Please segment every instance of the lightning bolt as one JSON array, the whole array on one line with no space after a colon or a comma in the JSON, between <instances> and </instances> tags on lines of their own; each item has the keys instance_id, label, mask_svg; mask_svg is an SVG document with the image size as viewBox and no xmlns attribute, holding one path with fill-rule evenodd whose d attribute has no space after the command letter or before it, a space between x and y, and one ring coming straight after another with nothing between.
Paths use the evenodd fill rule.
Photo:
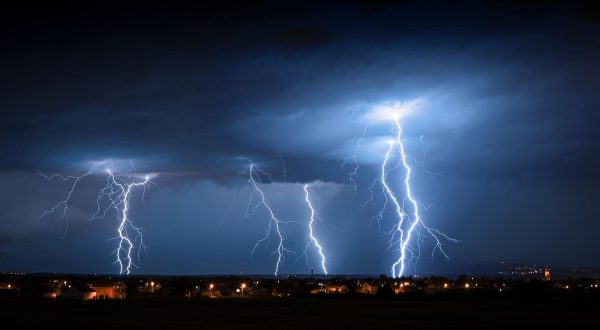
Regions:
<instances>
[{"instance_id":1,"label":"lightning bolt","mask_svg":"<svg viewBox=\"0 0 600 330\"><path fill-rule=\"evenodd\" d=\"M427 234L434 242L432 257L438 252L448 259L448 255L444 249L444 243L449 242L455 243L460 242L437 230L426 225L421 216L420 211L421 206L426 209L417 199L412 192L411 179L412 170L409 160L413 162L427 174L431 176L439 187L434 177L440 173L428 172L421 163L413 157L406 154L402 138L402 128L400 124L400 116L407 113L416 103L403 104L398 103L391 106L384 106L376 108L371 118L377 119L385 119L391 122L393 139L389 143L381 164L379 177L374 179L369 187L370 197L361 207L361 209L375 199L374 190L378 183L382 188L382 193L385 199L381 210L371 220L377 220L381 232L381 221L388 205L392 204L397 220L391 230L384 233L390 235L390 248L397 245L399 252L398 259L390 266L393 278L405 275L407 265L409 261L416 263L419 259L423 238L422 234ZM388 177L392 171L400 167L404 170L403 187L404 196L398 197L399 195L389 183ZM354 164L350 176L350 180L356 190L356 184L354 178L359 168L357 160L358 149L365 136L368 125L363 132L362 136L357 141L353 155L345 159L342 168L348 163ZM424 156L429 149L429 144L425 137L421 135L420 140ZM396 149L398 153L398 161L395 165L390 164ZM405 210L405 204L408 204L411 214Z\"/></svg>"},{"instance_id":2,"label":"lightning bolt","mask_svg":"<svg viewBox=\"0 0 600 330\"><path fill-rule=\"evenodd\" d=\"M396 212L399 219L395 229L399 234L399 239L400 255L396 262L391 267L393 277L400 277L404 275L406 264L406 258L409 253L416 254L409 249L410 242L416 227L420 226L433 238L435 245L431 255L433 255L437 249L447 260L449 257L443 248L443 245L439 237L451 242L455 243L459 242L436 229L426 226L419 212L420 204L416 199L412 192L411 185L411 168L408 163L402 138L402 130L398 116L396 116L393 121L395 132L396 130L395 140L391 142L382 165L382 172L381 181L387 193L396 207ZM405 170L404 183L405 197L411 205L413 211L412 220L407 226L408 228L403 229L404 222L407 215L387 183L385 172L385 166L394 147L398 148L401 164ZM416 258L418 261L418 253Z\"/></svg>"},{"instance_id":3,"label":"lightning bolt","mask_svg":"<svg viewBox=\"0 0 600 330\"><path fill-rule=\"evenodd\" d=\"M305 248L305 254L312 243L317 249L317 251L321 258L321 266L323 271L325 275L329 275L326 268L326 258L323 252L322 247L317 239L314 235L314 231L313 226L315 219L315 211L310 198L309 188L309 184L305 184L304 187L305 195L305 199L306 203L310 210L309 233L310 239Z\"/></svg>"},{"instance_id":4,"label":"lightning bolt","mask_svg":"<svg viewBox=\"0 0 600 330\"><path fill-rule=\"evenodd\" d=\"M140 260L140 252L146 248L143 242L142 229L135 226L129 215L131 194L134 188L139 187L143 187L143 197L145 194L146 187L151 183L149 175L144 176L143 180L135 182L127 182L123 179L116 177L110 170L106 170L107 174L107 178L105 186L99 190L96 201L97 205L97 209L88 220L104 219L109 211L115 210L118 217L117 236L113 239L118 241L117 247L113 252L116 257L115 264L119 264L119 273L128 275L135 266L133 255L137 249L137 259ZM67 194L66 198L58 202L55 206L48 210L43 212L39 219L60 211L60 218L64 218L67 223L63 238L68 228L68 214L69 202L78 183L84 178L92 174L92 171L80 176L64 176L57 173L50 175L44 174L38 171L46 179L51 180L55 178L59 178L64 181L72 181L71 187Z\"/></svg>"},{"instance_id":5,"label":"lightning bolt","mask_svg":"<svg viewBox=\"0 0 600 330\"><path fill-rule=\"evenodd\" d=\"M405 219L406 215L395 194L389 186L387 182L387 178L386 167L395 144L394 142L389 142L389 146L381 166L381 174L380 181L383 187L385 194L386 198L386 202L381 210L377 216L380 220L383 216L383 212L385 211L386 206L390 199L395 207L395 211L398 217L398 223L393 227L392 232L392 237L391 241L393 241L397 230L400 234L400 240L401 242L404 234L402 227L402 225ZM393 277L396 277L394 271L394 266L392 269Z\"/></svg>"},{"instance_id":6,"label":"lightning bolt","mask_svg":"<svg viewBox=\"0 0 600 330\"><path fill-rule=\"evenodd\" d=\"M137 250L137 258L140 259L140 252L146 248L143 242L143 237L141 229L135 226L132 220L129 216L130 200L132 189L140 186L144 188L144 195L146 186L150 183L149 175L145 176L143 181L130 183L126 183L120 179L116 178L109 168L106 186L99 191L97 202L99 207L91 219L102 218L106 215L107 209L114 209L118 215L118 223L117 232L118 236L114 238L118 243L117 247L113 252L116 257L115 263L119 265L120 270L119 273L129 275L133 267L137 267L134 263L132 253ZM108 206L104 210L102 216L98 214L103 197L109 200Z\"/></svg>"},{"instance_id":7,"label":"lightning bolt","mask_svg":"<svg viewBox=\"0 0 600 330\"><path fill-rule=\"evenodd\" d=\"M252 258L257 248L271 237L274 230L277 241L277 248L271 253L276 255L277 257L274 274L276 277L279 273L280 267L285 261L285 254L288 253L295 254L295 252L286 248L284 245L284 238L282 232L281 225L289 222L283 221L277 218L268 201L263 191L260 187L262 183L260 176L265 175L270 178L269 174L257 168L255 164L249 158L242 158L250 163L249 168L249 174L248 181L253 188L245 217L246 216L255 214L256 209L262 206L267 212L269 216L269 223L265 232L265 235L256 242L250 253ZM252 213L248 213L254 195L258 195L258 202L254 207Z\"/></svg>"}]
</instances>

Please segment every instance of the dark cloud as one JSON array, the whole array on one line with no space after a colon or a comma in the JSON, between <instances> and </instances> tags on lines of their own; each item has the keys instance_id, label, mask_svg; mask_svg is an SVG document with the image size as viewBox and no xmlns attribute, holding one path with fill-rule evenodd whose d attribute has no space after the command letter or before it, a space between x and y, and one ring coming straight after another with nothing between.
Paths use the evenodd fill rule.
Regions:
<instances>
[{"instance_id":1,"label":"dark cloud","mask_svg":"<svg viewBox=\"0 0 600 330\"><path fill-rule=\"evenodd\" d=\"M294 28L289 30L283 33L280 37L283 44L288 47L296 48L309 48L318 47L329 44L332 40L332 36L325 30L315 27L308 26L304 27Z\"/></svg>"}]
</instances>

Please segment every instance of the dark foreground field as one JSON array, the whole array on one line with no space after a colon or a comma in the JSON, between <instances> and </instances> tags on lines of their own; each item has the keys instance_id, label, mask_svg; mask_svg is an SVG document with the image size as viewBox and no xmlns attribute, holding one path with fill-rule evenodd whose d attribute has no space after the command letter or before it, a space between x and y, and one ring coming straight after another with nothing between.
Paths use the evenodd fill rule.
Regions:
<instances>
[{"instance_id":1,"label":"dark foreground field","mask_svg":"<svg viewBox=\"0 0 600 330\"><path fill-rule=\"evenodd\" d=\"M574 329L579 326L596 326L600 320L600 304L551 303L539 302L534 303L458 301L407 301L291 298L287 299L266 298L242 299L170 301L162 300L94 301L87 302L55 301L0 300L2 325L10 324L20 328L40 329L45 328L112 329L131 328L151 329L248 329L355 328L367 329L378 328L396 328L400 329L464 327L501 327L509 329L549 326Z\"/></svg>"}]
</instances>

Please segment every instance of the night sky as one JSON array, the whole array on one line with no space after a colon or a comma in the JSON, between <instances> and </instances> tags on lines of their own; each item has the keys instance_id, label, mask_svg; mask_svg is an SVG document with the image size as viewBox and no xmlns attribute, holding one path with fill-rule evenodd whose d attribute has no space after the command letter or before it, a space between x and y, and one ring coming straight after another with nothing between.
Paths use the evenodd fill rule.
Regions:
<instances>
[{"instance_id":1,"label":"night sky","mask_svg":"<svg viewBox=\"0 0 600 330\"><path fill-rule=\"evenodd\" d=\"M89 222L107 167L123 176L134 172L155 175L143 201L139 189L132 195L130 216L143 231L147 250L133 272L171 274L250 274L273 273L275 240L269 240L249 258L254 243L262 237L269 220L263 209L244 218L252 189L248 182L248 157L273 177L261 186L278 217L291 222L283 226L287 246L299 254L287 256L282 273L309 273L307 262L319 272L316 251L300 256L308 239L303 183L310 183L319 222L314 226L326 253L330 274L387 274L399 251L389 248L387 232L396 221L388 208L379 225L373 219L384 203L380 188L374 188L375 200L362 208L384 156L381 141L391 135L389 124L368 124L369 113L382 104L417 104L415 112L402 119L403 141L413 163L412 191L423 205L422 217L429 224L462 242L444 246L451 260L432 252L432 241L424 238L420 260L408 273L447 273L462 263L528 259L553 265L600 266L600 129L600 9L593 1L559 2L452 2L383 1L282 3L275 1L153 5L146 3L84 5L66 2L1 5L0 104L0 271L117 273L113 254L117 215ZM96 171L77 185L69 207L70 229L62 238L61 219L38 216L64 198L70 186L58 180L45 180L37 171L73 175ZM368 125L357 156L356 192L348 177L353 167L341 166ZM401 192L401 170L389 182Z\"/></svg>"}]
</instances>

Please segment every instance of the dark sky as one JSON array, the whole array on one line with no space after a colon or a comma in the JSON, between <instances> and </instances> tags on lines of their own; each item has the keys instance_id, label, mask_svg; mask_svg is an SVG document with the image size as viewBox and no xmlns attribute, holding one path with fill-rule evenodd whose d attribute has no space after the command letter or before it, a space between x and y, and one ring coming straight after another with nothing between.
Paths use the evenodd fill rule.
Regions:
<instances>
[{"instance_id":1,"label":"dark sky","mask_svg":"<svg viewBox=\"0 0 600 330\"><path fill-rule=\"evenodd\" d=\"M389 125L370 125L358 154L357 191L349 180L350 167L340 167L364 131L367 116L377 105L418 100L419 110L402 121L405 151L436 176L427 175L414 161L413 192L423 205L422 216L430 225L462 241L445 246L451 261L432 253L431 241L424 238L420 262L410 268L410 273L445 272L460 263L528 258L554 265L600 265L600 129L600 8L593 2L516 1L464 2L378 1L285 3L279 2L218 2L154 4L143 3L86 5L66 2L1 5L0 110L0 271L116 272L113 257L116 215L100 221L87 221L96 208L96 197L108 167L124 176L133 162L136 172L157 174L143 201L139 191L132 196L131 216L144 231L147 252L138 263L137 273L272 273L274 240L259 248L251 260L249 251L268 225L267 213L260 209L254 216L243 218L252 191L247 181L247 163L238 157L250 157L274 179L262 186L279 218L292 221L283 228L288 246L301 254L307 239L307 210L301 184L313 182L314 203L320 219L316 226L332 273L387 273L399 251L388 247L388 236L379 232L393 227L394 214L386 211L379 227L372 219L384 202L377 188L374 201L361 209L383 157L380 141L390 135ZM74 175L98 171L79 183L69 206L70 230L64 238L52 228L57 219L37 217L62 199L70 188L59 180L46 181L36 170ZM307 258L289 256L281 271L308 273ZM395 189L402 190L401 172L391 181ZM317 265L317 255L309 249L308 263Z\"/></svg>"}]
</instances>

